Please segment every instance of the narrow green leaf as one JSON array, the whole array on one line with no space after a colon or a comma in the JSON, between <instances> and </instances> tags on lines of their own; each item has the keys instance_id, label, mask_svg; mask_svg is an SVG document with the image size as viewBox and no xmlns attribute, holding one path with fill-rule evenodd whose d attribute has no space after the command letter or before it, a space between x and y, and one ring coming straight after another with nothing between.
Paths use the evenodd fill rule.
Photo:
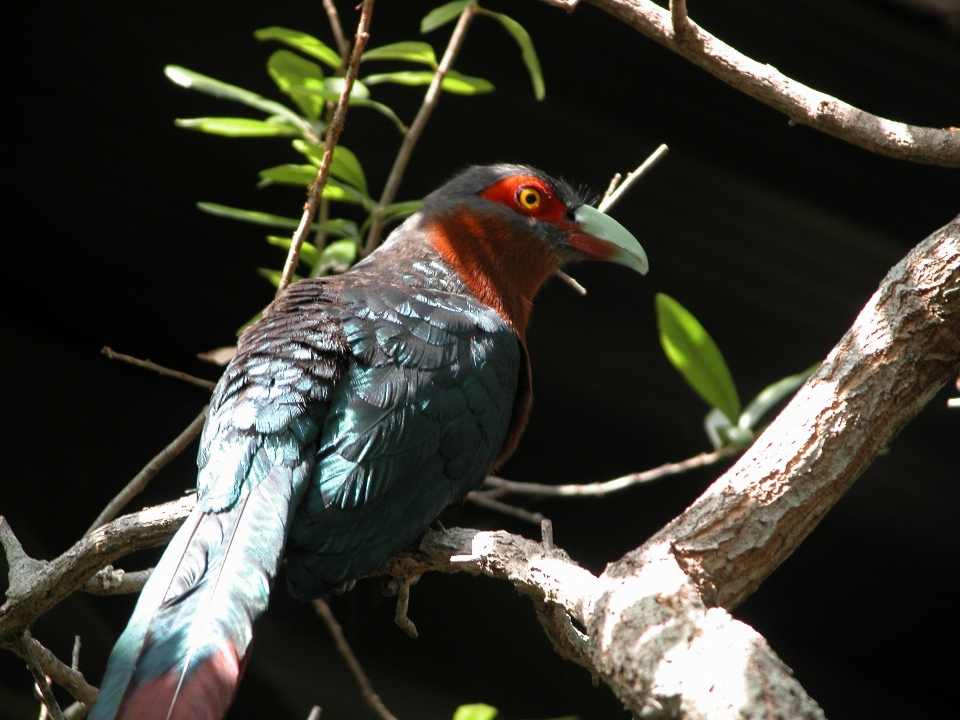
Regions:
<instances>
[{"instance_id":1,"label":"narrow green leaf","mask_svg":"<svg viewBox=\"0 0 960 720\"><path fill-rule=\"evenodd\" d=\"M293 148L301 153L313 164L319 168L322 163L322 158L325 150L324 146L308 142L302 139L296 139L292 141Z\"/></svg>"},{"instance_id":2,"label":"narrow green leaf","mask_svg":"<svg viewBox=\"0 0 960 720\"><path fill-rule=\"evenodd\" d=\"M309 242L304 242L301 246L299 256L299 260L312 267L319 261L320 254L315 245ZM292 243L292 238L285 236L275 236L271 235L266 238L268 243L288 251Z\"/></svg>"},{"instance_id":3,"label":"narrow green leaf","mask_svg":"<svg viewBox=\"0 0 960 720\"><path fill-rule=\"evenodd\" d=\"M696 318L678 302L665 294L659 293L655 296L660 340L667 357L688 383L710 406L719 409L735 425L740 413L740 401L729 370L717 345Z\"/></svg>"},{"instance_id":4,"label":"narrow green leaf","mask_svg":"<svg viewBox=\"0 0 960 720\"><path fill-rule=\"evenodd\" d=\"M289 95L305 114L314 122L318 119L324 107L324 102L321 98L311 95L295 94L290 92L290 87L312 87L322 90L324 77L321 67L317 64L287 50L278 50L271 55L267 62L267 68L268 72L281 91Z\"/></svg>"},{"instance_id":5,"label":"narrow green leaf","mask_svg":"<svg viewBox=\"0 0 960 720\"><path fill-rule=\"evenodd\" d=\"M406 134L407 128L391 108L381 103L375 101L359 99L355 100L351 99L350 104L351 106L355 105L361 107L368 107L380 113L392 121L401 134Z\"/></svg>"},{"instance_id":6,"label":"narrow green leaf","mask_svg":"<svg viewBox=\"0 0 960 720\"><path fill-rule=\"evenodd\" d=\"M266 169L260 172L259 176L268 183L261 183L261 186L272 183L276 183L296 185L305 187L315 180L317 176L317 169L312 165L286 164Z\"/></svg>"},{"instance_id":7,"label":"narrow green leaf","mask_svg":"<svg viewBox=\"0 0 960 720\"><path fill-rule=\"evenodd\" d=\"M740 416L738 422L739 427L746 429L753 429L758 421L772 408L783 399L794 392L820 367L820 362L803 371L784 378L766 387L749 403Z\"/></svg>"},{"instance_id":8,"label":"narrow green leaf","mask_svg":"<svg viewBox=\"0 0 960 720\"><path fill-rule=\"evenodd\" d=\"M369 50L362 55L362 61L377 60L399 60L424 64L436 69L438 65L434 50L431 45L425 42L413 41L406 41L383 46Z\"/></svg>"},{"instance_id":9,"label":"narrow green leaf","mask_svg":"<svg viewBox=\"0 0 960 720\"><path fill-rule=\"evenodd\" d=\"M351 267L358 257L358 247L355 239L342 239L328 244L321 252L312 276L324 276L333 273L343 273Z\"/></svg>"},{"instance_id":10,"label":"narrow green leaf","mask_svg":"<svg viewBox=\"0 0 960 720\"><path fill-rule=\"evenodd\" d=\"M257 211L246 210L207 202L198 202L197 207L202 211L217 216L264 226L292 229L299 228L300 219L296 218L285 217ZM311 231L321 231L343 235L355 235L357 230L355 223L339 220L332 220L322 224L313 222L310 227Z\"/></svg>"},{"instance_id":11,"label":"narrow green leaf","mask_svg":"<svg viewBox=\"0 0 960 720\"><path fill-rule=\"evenodd\" d=\"M481 78L467 76L451 70L444 77L441 86L445 91L457 94L470 95L494 91L493 83ZM363 78L367 86L385 82L392 82L410 86L431 84L436 73L428 71L400 71L396 72L371 75Z\"/></svg>"},{"instance_id":12,"label":"narrow green leaf","mask_svg":"<svg viewBox=\"0 0 960 720\"><path fill-rule=\"evenodd\" d=\"M178 85L214 96L238 102L274 115L282 116L298 127L309 127L307 121L282 104L265 98L253 92L214 79L178 66L168 65L164 70L167 77Z\"/></svg>"},{"instance_id":13,"label":"narrow green leaf","mask_svg":"<svg viewBox=\"0 0 960 720\"><path fill-rule=\"evenodd\" d=\"M281 42L323 62L335 70L339 68L340 58L338 53L315 37L303 32L276 26L256 30L254 34L259 41L274 40Z\"/></svg>"},{"instance_id":14,"label":"narrow green leaf","mask_svg":"<svg viewBox=\"0 0 960 720\"><path fill-rule=\"evenodd\" d=\"M454 0L430 11L421 21L420 32L424 34L442 26L461 14L464 9L471 4L475 0Z\"/></svg>"},{"instance_id":15,"label":"narrow green leaf","mask_svg":"<svg viewBox=\"0 0 960 720\"><path fill-rule=\"evenodd\" d=\"M257 268L257 274L266 279L277 289L283 274L281 270L276 270L265 268ZM302 276L294 274L291 279L291 284L295 283L303 279Z\"/></svg>"},{"instance_id":16,"label":"narrow green leaf","mask_svg":"<svg viewBox=\"0 0 960 720\"><path fill-rule=\"evenodd\" d=\"M322 85L296 86L290 86L287 90L288 94L318 97L325 101L338 102L344 86L343 78L329 77L324 79ZM355 81L351 89L350 100L351 104L356 100L363 100L369 98L369 90L361 81Z\"/></svg>"},{"instance_id":17,"label":"narrow green leaf","mask_svg":"<svg viewBox=\"0 0 960 720\"><path fill-rule=\"evenodd\" d=\"M453 716L453 720L493 720L498 714L498 710L492 706L480 703L474 704L462 705L457 708Z\"/></svg>"},{"instance_id":18,"label":"narrow green leaf","mask_svg":"<svg viewBox=\"0 0 960 720\"><path fill-rule=\"evenodd\" d=\"M543 100L545 96L545 87L541 67L530 35L520 23L505 14L484 10L483 14L496 18L512 36L519 46L533 86L536 100Z\"/></svg>"},{"instance_id":19,"label":"narrow green leaf","mask_svg":"<svg viewBox=\"0 0 960 720\"><path fill-rule=\"evenodd\" d=\"M286 123L268 122L246 118L226 117L201 117L203 118L176 119L175 124L179 127L198 130L206 133L230 137L255 137L296 136L300 135L299 130Z\"/></svg>"},{"instance_id":20,"label":"narrow green leaf","mask_svg":"<svg viewBox=\"0 0 960 720\"><path fill-rule=\"evenodd\" d=\"M365 195L367 195L367 185L363 169L356 155L344 146L336 145L330 167L330 173L335 177L355 187Z\"/></svg>"},{"instance_id":21,"label":"narrow green leaf","mask_svg":"<svg viewBox=\"0 0 960 720\"><path fill-rule=\"evenodd\" d=\"M306 187L316 180L317 174L316 168L312 165L285 164L263 170L259 174L261 181L258 186L263 187L276 183ZM332 178L328 177L321 193L321 197L329 200L362 205L366 208L372 207L373 201L362 192L348 185L343 184Z\"/></svg>"}]
</instances>

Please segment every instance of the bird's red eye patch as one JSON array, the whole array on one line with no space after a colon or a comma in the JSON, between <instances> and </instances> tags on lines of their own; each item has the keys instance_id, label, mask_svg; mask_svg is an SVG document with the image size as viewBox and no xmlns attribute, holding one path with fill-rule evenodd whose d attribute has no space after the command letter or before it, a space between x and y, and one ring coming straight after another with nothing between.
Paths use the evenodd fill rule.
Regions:
<instances>
[{"instance_id":1,"label":"bird's red eye patch","mask_svg":"<svg viewBox=\"0 0 960 720\"><path fill-rule=\"evenodd\" d=\"M536 177L524 175L514 175L499 181L479 193L480 197L503 205L521 214L550 222L559 222L566 212L566 207L543 181Z\"/></svg>"}]
</instances>

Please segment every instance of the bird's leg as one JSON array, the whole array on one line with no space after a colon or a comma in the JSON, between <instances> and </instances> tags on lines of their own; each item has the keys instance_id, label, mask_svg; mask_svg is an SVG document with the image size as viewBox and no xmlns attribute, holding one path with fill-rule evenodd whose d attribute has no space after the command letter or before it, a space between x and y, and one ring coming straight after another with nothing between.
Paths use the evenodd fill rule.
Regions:
<instances>
[{"instance_id":1,"label":"bird's leg","mask_svg":"<svg viewBox=\"0 0 960 720\"><path fill-rule=\"evenodd\" d=\"M396 624L407 633L410 637L414 639L418 638L418 632L415 625L407 616L410 596L410 586L418 581L420 576L406 576L399 579L399 593L396 610L395 619Z\"/></svg>"}]
</instances>

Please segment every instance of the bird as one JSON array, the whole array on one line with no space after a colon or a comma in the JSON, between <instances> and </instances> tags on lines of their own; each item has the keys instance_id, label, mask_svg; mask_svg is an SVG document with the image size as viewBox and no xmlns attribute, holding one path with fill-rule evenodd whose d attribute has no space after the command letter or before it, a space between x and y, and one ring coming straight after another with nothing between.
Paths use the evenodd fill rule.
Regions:
<instances>
[{"instance_id":1,"label":"bird","mask_svg":"<svg viewBox=\"0 0 960 720\"><path fill-rule=\"evenodd\" d=\"M445 508L477 488L516 448L532 406L531 373L525 338L535 294L558 268L582 260L606 260L645 274L649 264L641 244L622 225L585 202L571 185L525 165L470 166L434 191L376 250L343 274L303 280L289 286L239 338L237 352L213 392L200 444L195 508L172 539L142 591L130 621L113 648L90 719L218 720L227 713L250 653L254 622L266 609L273 581L285 556L287 587L296 598L311 601L372 571L413 542Z\"/></svg>"}]
</instances>

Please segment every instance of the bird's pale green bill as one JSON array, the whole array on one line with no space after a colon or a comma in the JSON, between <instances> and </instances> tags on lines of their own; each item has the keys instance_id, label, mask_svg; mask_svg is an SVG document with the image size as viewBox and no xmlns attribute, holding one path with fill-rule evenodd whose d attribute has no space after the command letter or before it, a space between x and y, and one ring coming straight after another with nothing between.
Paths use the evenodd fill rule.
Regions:
<instances>
[{"instance_id":1,"label":"bird's pale green bill","mask_svg":"<svg viewBox=\"0 0 960 720\"><path fill-rule=\"evenodd\" d=\"M635 237L619 223L609 216L588 205L583 205L575 211L574 216L580 232L571 233L568 241L570 245L584 252L591 258L617 263L630 268L641 274L646 274L649 268L649 264L645 251Z\"/></svg>"}]
</instances>

